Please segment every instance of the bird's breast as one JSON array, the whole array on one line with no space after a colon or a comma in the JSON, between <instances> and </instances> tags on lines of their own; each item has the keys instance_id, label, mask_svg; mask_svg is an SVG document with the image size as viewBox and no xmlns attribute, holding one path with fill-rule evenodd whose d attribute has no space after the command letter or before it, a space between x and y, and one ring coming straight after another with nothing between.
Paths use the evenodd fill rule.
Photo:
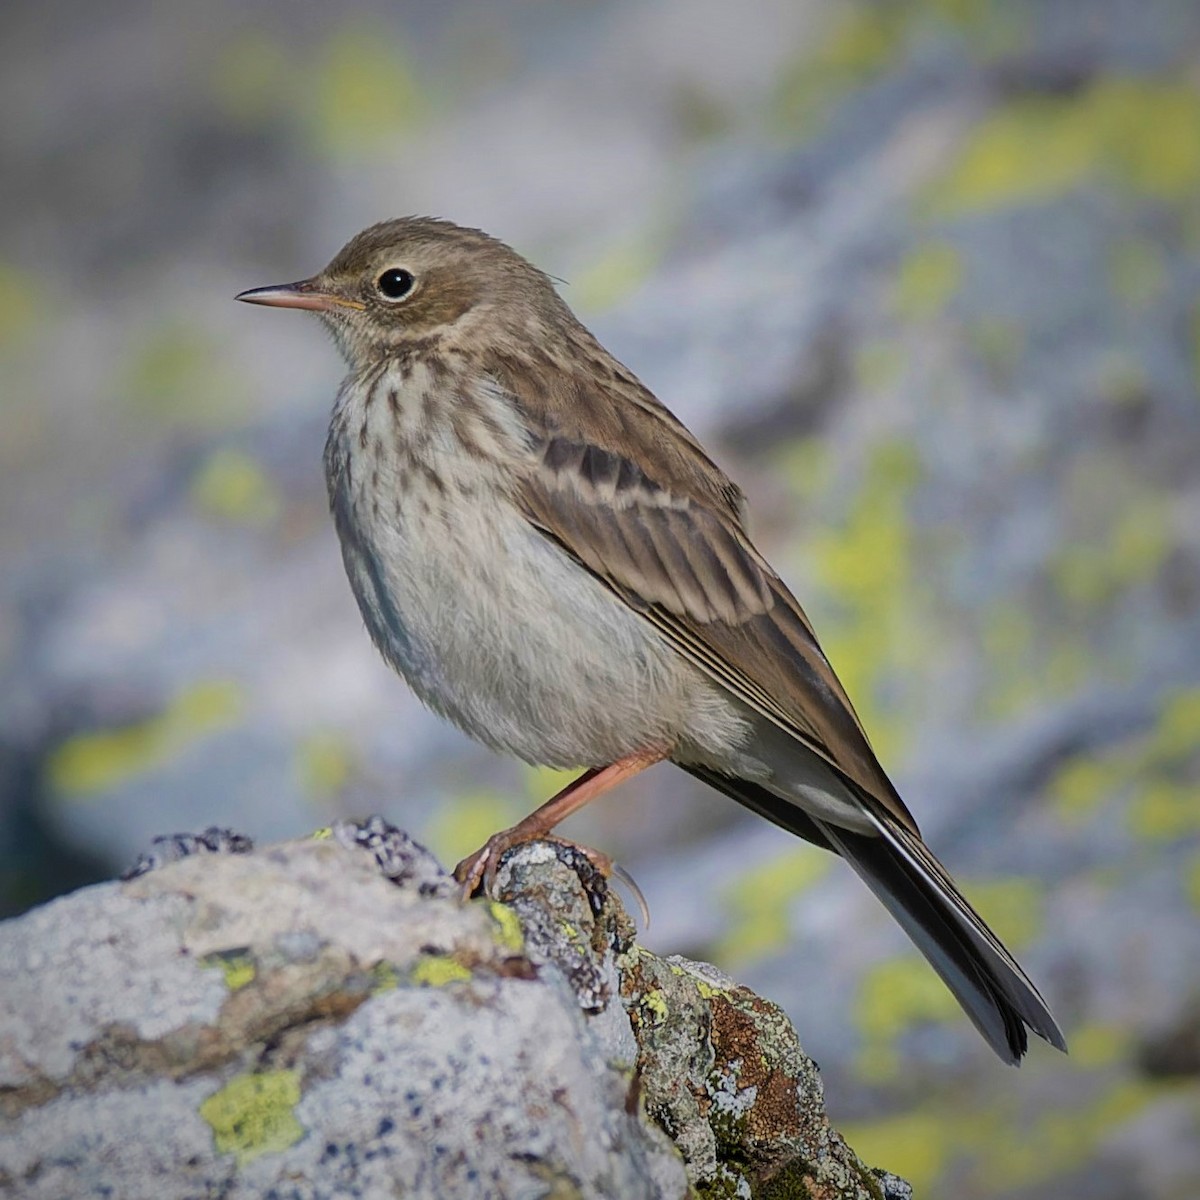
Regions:
<instances>
[{"instance_id":1,"label":"bird's breast","mask_svg":"<svg viewBox=\"0 0 1200 1200\"><path fill-rule=\"evenodd\" d=\"M480 454L480 442L504 443L511 414L490 411L469 440L455 434L453 407L437 412L416 381L383 378L371 400L364 388L344 387L325 452L331 504L350 581L369 632L379 649L425 703L479 740L532 762L563 767L598 765L654 744L673 743L698 723L700 736L735 740L741 732L738 720L694 668L682 661L647 623L529 524L512 499L510 485L519 460ZM522 449L509 441L504 451L518 456Z\"/></svg>"}]
</instances>

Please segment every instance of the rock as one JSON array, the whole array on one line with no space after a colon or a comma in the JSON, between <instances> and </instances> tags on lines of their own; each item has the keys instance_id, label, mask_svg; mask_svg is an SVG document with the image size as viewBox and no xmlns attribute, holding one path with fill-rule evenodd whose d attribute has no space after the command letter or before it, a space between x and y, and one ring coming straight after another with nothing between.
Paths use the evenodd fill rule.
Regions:
<instances>
[{"instance_id":1,"label":"rock","mask_svg":"<svg viewBox=\"0 0 1200 1200\"><path fill-rule=\"evenodd\" d=\"M643 1197L728 1196L898 1199L912 1194L901 1180L866 1168L825 1119L820 1078L781 1010L706 965L652 955L635 942L632 922L585 858L566 844L537 842L510 855L497 876L497 900L460 904L453 882L424 848L375 817L364 824L339 823L326 837L251 850L233 838L201 835L186 858L177 839L134 878L84 889L0 926L0 1109L6 1121L0 1145L0 1195L39 1198L330 1197Z\"/></svg>"}]
</instances>

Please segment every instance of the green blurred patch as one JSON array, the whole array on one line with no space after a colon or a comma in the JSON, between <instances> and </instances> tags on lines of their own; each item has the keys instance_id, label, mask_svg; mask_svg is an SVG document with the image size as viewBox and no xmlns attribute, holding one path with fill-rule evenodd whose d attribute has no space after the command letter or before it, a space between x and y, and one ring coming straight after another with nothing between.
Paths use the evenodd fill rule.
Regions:
<instances>
[{"instance_id":1,"label":"green blurred patch","mask_svg":"<svg viewBox=\"0 0 1200 1200\"><path fill-rule=\"evenodd\" d=\"M964 892L986 922L1011 949L1019 949L1035 939L1042 930L1045 889L1035 881L1023 876L972 882L964 888Z\"/></svg>"},{"instance_id":2,"label":"green blurred patch","mask_svg":"<svg viewBox=\"0 0 1200 1200\"><path fill-rule=\"evenodd\" d=\"M899 379L903 370L907 353L904 343L895 339L878 337L866 339L859 344L854 353L853 370L857 385L862 391L873 392L883 391L893 386Z\"/></svg>"},{"instance_id":3,"label":"green blurred patch","mask_svg":"<svg viewBox=\"0 0 1200 1200\"><path fill-rule=\"evenodd\" d=\"M192 499L199 509L206 514L235 523L260 526L269 524L277 519L283 507L280 493L274 482L250 454L231 448L215 450L204 462L192 478L190 490Z\"/></svg>"},{"instance_id":4,"label":"green blurred patch","mask_svg":"<svg viewBox=\"0 0 1200 1200\"><path fill-rule=\"evenodd\" d=\"M954 1148L952 1128L943 1113L916 1110L874 1121L839 1123L839 1131L863 1162L894 1172L911 1184L916 1197L935 1197L937 1180L951 1163Z\"/></svg>"},{"instance_id":5,"label":"green blurred patch","mask_svg":"<svg viewBox=\"0 0 1200 1200\"><path fill-rule=\"evenodd\" d=\"M940 314L958 290L962 282L963 270L961 255L955 247L943 242L929 242L916 248L901 263L897 274L894 291L894 306L901 317L912 320L926 319Z\"/></svg>"},{"instance_id":6,"label":"green blurred patch","mask_svg":"<svg viewBox=\"0 0 1200 1200\"><path fill-rule=\"evenodd\" d=\"M1059 767L1047 785L1048 795L1058 817L1068 826L1078 826L1084 823L1107 801L1111 800L1118 791L1129 782L1128 766L1108 755L1098 757L1090 755L1069 758Z\"/></svg>"},{"instance_id":7,"label":"green blurred patch","mask_svg":"<svg viewBox=\"0 0 1200 1200\"><path fill-rule=\"evenodd\" d=\"M833 104L847 92L880 72L898 57L906 36L908 23L907 6L900 4L859 4L840 6L838 16L833 20L823 38L819 37L782 71L770 104L770 121L779 132L809 134L814 132Z\"/></svg>"},{"instance_id":8,"label":"green blurred patch","mask_svg":"<svg viewBox=\"0 0 1200 1200\"><path fill-rule=\"evenodd\" d=\"M1196 389L1200 392L1200 303L1193 310L1191 322L1191 330L1193 357L1193 372Z\"/></svg>"},{"instance_id":9,"label":"green blurred patch","mask_svg":"<svg viewBox=\"0 0 1200 1200\"><path fill-rule=\"evenodd\" d=\"M787 944L790 936L789 911L791 903L825 876L833 860L810 847L799 846L742 874L723 890L722 900L731 917L731 926L714 949L714 957L725 967L731 969L759 959Z\"/></svg>"},{"instance_id":10,"label":"green blurred patch","mask_svg":"<svg viewBox=\"0 0 1200 1200\"><path fill-rule=\"evenodd\" d=\"M647 231L625 238L607 248L594 263L575 274L570 287L571 301L586 311L597 312L612 307L632 294L640 284L652 275L660 260L659 246L663 243L656 233Z\"/></svg>"},{"instance_id":11,"label":"green blurred patch","mask_svg":"<svg viewBox=\"0 0 1200 1200\"><path fill-rule=\"evenodd\" d=\"M769 449L771 468L799 501L805 503L826 493L830 481L832 466L831 456L823 438L817 437L804 437L793 440L786 440Z\"/></svg>"},{"instance_id":12,"label":"green blurred patch","mask_svg":"<svg viewBox=\"0 0 1200 1200\"><path fill-rule=\"evenodd\" d=\"M957 160L928 190L923 205L929 215L943 217L1053 199L1096 177L1136 192L1169 201L1186 201L1200 186L1200 94L1190 83L1156 79L1105 77L1077 95L1067 97L1027 96L1010 101L980 121Z\"/></svg>"},{"instance_id":13,"label":"green blurred patch","mask_svg":"<svg viewBox=\"0 0 1200 1200\"><path fill-rule=\"evenodd\" d=\"M442 861L454 863L483 846L490 836L510 826L523 814L512 799L492 791L478 790L442 801L435 816L431 819L425 833L425 840Z\"/></svg>"},{"instance_id":14,"label":"green blurred patch","mask_svg":"<svg viewBox=\"0 0 1200 1200\"><path fill-rule=\"evenodd\" d=\"M301 1139L306 1131L294 1115L294 1109L301 1099L300 1076L295 1070L280 1070L238 1076L200 1104L199 1115L212 1128L216 1150L222 1154L234 1154L241 1165L268 1153L278 1153Z\"/></svg>"},{"instance_id":15,"label":"green blurred patch","mask_svg":"<svg viewBox=\"0 0 1200 1200\"><path fill-rule=\"evenodd\" d=\"M1035 645L1035 627L1028 606L1012 600L999 600L988 611L981 638L981 645L990 663L999 664L1015 658L1028 659Z\"/></svg>"},{"instance_id":16,"label":"green blurred patch","mask_svg":"<svg viewBox=\"0 0 1200 1200\"><path fill-rule=\"evenodd\" d=\"M332 731L318 731L302 739L297 749L296 766L302 788L308 797L315 802L327 802L339 795L350 780L356 760L354 748L345 735Z\"/></svg>"},{"instance_id":17,"label":"green blurred patch","mask_svg":"<svg viewBox=\"0 0 1200 1200\"><path fill-rule=\"evenodd\" d=\"M683 139L694 144L709 143L731 132L734 125L734 111L729 103L706 86L702 80L686 79L675 85L671 98L670 108L675 125Z\"/></svg>"},{"instance_id":18,"label":"green blurred patch","mask_svg":"<svg viewBox=\"0 0 1200 1200\"><path fill-rule=\"evenodd\" d=\"M1200 749L1197 736L1200 731L1200 687L1174 691L1164 700L1151 742L1150 753L1159 760L1169 760L1181 757Z\"/></svg>"},{"instance_id":19,"label":"green blurred patch","mask_svg":"<svg viewBox=\"0 0 1200 1200\"><path fill-rule=\"evenodd\" d=\"M1094 613L1127 590L1154 581L1175 544L1170 512L1166 497L1140 489L1107 459L1084 457L1075 464L1067 484L1067 504L1077 515L1061 547L1047 563L1050 580L1067 604L1076 609Z\"/></svg>"},{"instance_id":20,"label":"green blurred patch","mask_svg":"<svg viewBox=\"0 0 1200 1200\"><path fill-rule=\"evenodd\" d=\"M1193 907L1200 911L1200 853L1193 858L1186 872L1186 884L1188 896Z\"/></svg>"},{"instance_id":21,"label":"green blurred patch","mask_svg":"<svg viewBox=\"0 0 1200 1200\"><path fill-rule=\"evenodd\" d=\"M0 345L5 345L16 340L32 330L37 322L38 314L45 311L46 304L43 285L37 277L8 263L0 262Z\"/></svg>"},{"instance_id":22,"label":"green blurred patch","mask_svg":"<svg viewBox=\"0 0 1200 1200\"><path fill-rule=\"evenodd\" d=\"M1126 822L1133 835L1152 841L1179 839L1200 832L1200 703L1200 688L1176 690L1164 697L1154 726L1147 732L1133 735L1099 753L1095 752L1065 760L1048 783L1048 793L1058 815L1069 824L1085 821L1105 803L1119 798L1127 801Z\"/></svg>"},{"instance_id":23,"label":"green blurred patch","mask_svg":"<svg viewBox=\"0 0 1200 1200\"><path fill-rule=\"evenodd\" d=\"M307 111L311 136L320 148L333 153L358 153L370 151L411 133L422 124L429 107L427 97L404 47L389 30L366 25L343 28L329 36L305 86L310 102Z\"/></svg>"},{"instance_id":24,"label":"green blurred patch","mask_svg":"<svg viewBox=\"0 0 1200 1200\"><path fill-rule=\"evenodd\" d=\"M1013 320L1000 317L985 316L972 323L967 332L969 344L984 366L995 378L1008 379L1020 361L1024 352L1027 334L1025 329Z\"/></svg>"},{"instance_id":25,"label":"green blurred patch","mask_svg":"<svg viewBox=\"0 0 1200 1200\"><path fill-rule=\"evenodd\" d=\"M1200 831L1200 742L1196 739L1200 725L1200 688L1174 690L1164 698L1154 726L1149 734L1126 743L1123 768L1132 790L1127 823L1135 835L1152 840L1173 839Z\"/></svg>"},{"instance_id":26,"label":"green blurred patch","mask_svg":"<svg viewBox=\"0 0 1200 1200\"><path fill-rule=\"evenodd\" d=\"M991 1189L994 1194L1020 1191L1069 1173L1091 1159L1106 1142L1112 1131L1137 1115L1159 1092L1152 1086L1137 1080L1114 1082L1092 1103L1076 1101L1071 1107L1055 1111L1040 1111L1036 1123L1015 1120L996 1124L981 1142L972 1132L965 1133L978 1153L973 1173L978 1187Z\"/></svg>"},{"instance_id":27,"label":"green blurred patch","mask_svg":"<svg viewBox=\"0 0 1200 1200\"><path fill-rule=\"evenodd\" d=\"M875 1121L840 1123L841 1132L865 1162L882 1165L913 1183L916 1194L934 1196L949 1194L940 1185L952 1167L956 1178L964 1168L970 1171L966 1190L972 1195L1022 1194L1059 1177L1066 1176L1094 1157L1114 1130L1134 1117L1167 1089L1139 1081L1120 1081L1106 1085L1096 1099L1079 1099L1087 1085L1077 1090L1070 1106L1059 1110L1040 1110L1032 1121L1018 1103L1000 1104L989 1110L963 1104L953 1096ZM1077 1070L1074 1056L1059 1070ZM1107 1034L1098 1033L1098 1041L1112 1045Z\"/></svg>"},{"instance_id":28,"label":"green blurred patch","mask_svg":"<svg viewBox=\"0 0 1200 1200\"><path fill-rule=\"evenodd\" d=\"M1094 1022L1072 1028L1070 1039L1070 1057L1074 1069L1095 1070L1110 1066L1120 1061L1128 1055L1135 1039L1131 1029L1115 1025Z\"/></svg>"},{"instance_id":29,"label":"green blurred patch","mask_svg":"<svg viewBox=\"0 0 1200 1200\"><path fill-rule=\"evenodd\" d=\"M75 735L56 748L47 761L47 778L52 789L61 795L75 797L105 791L127 780L166 764L197 740L235 723L244 706L241 686L231 681L209 681L195 684L179 694L159 716L118 729Z\"/></svg>"},{"instance_id":30,"label":"green blurred patch","mask_svg":"<svg viewBox=\"0 0 1200 1200\"><path fill-rule=\"evenodd\" d=\"M562 770L548 767L524 765L523 770L524 792L534 804L539 805L550 799L574 781L582 772L574 769Z\"/></svg>"},{"instance_id":31,"label":"green blurred patch","mask_svg":"<svg viewBox=\"0 0 1200 1200\"><path fill-rule=\"evenodd\" d=\"M216 58L210 77L214 97L224 114L235 123L250 126L259 124L295 108L303 73L296 70L284 48L263 31L258 29L244 32L228 43Z\"/></svg>"},{"instance_id":32,"label":"green blurred patch","mask_svg":"<svg viewBox=\"0 0 1200 1200\"><path fill-rule=\"evenodd\" d=\"M818 582L832 600L832 613L822 623L821 637L826 653L851 697L879 753L885 760L899 749L904 715L894 706L882 704L879 686L889 678L900 678L920 665L930 630L913 567L913 529L907 503L922 474L917 448L907 442L893 439L874 446L863 485L841 521L823 525L806 547Z\"/></svg>"},{"instance_id":33,"label":"green blurred patch","mask_svg":"<svg viewBox=\"0 0 1200 1200\"><path fill-rule=\"evenodd\" d=\"M1131 310L1144 308L1162 293L1167 277L1167 271L1162 248L1148 239L1134 237L1117 242L1110 251L1109 271L1115 293Z\"/></svg>"},{"instance_id":34,"label":"green blurred patch","mask_svg":"<svg viewBox=\"0 0 1200 1200\"><path fill-rule=\"evenodd\" d=\"M1152 841L1174 840L1200 831L1200 782L1194 779L1177 780L1161 776L1153 776L1141 781L1137 787L1129 808L1128 824L1131 832L1137 837Z\"/></svg>"},{"instance_id":35,"label":"green blurred patch","mask_svg":"<svg viewBox=\"0 0 1200 1200\"><path fill-rule=\"evenodd\" d=\"M957 1002L923 957L913 953L877 964L864 973L855 1002L854 1019L864 1041L855 1061L856 1074L868 1082L882 1082L895 1078L902 1065L896 1042L901 1034L920 1023L954 1021L962 1016Z\"/></svg>"},{"instance_id":36,"label":"green blurred patch","mask_svg":"<svg viewBox=\"0 0 1200 1200\"><path fill-rule=\"evenodd\" d=\"M166 423L205 428L228 423L231 417L244 411L238 400L240 386L221 371L222 351L212 337L194 324L179 320L168 320L140 332L118 388L135 416L153 418Z\"/></svg>"},{"instance_id":37,"label":"green blurred patch","mask_svg":"<svg viewBox=\"0 0 1200 1200\"><path fill-rule=\"evenodd\" d=\"M818 130L838 102L851 92L886 74L893 67L904 62L914 46L927 37L952 40L961 52L986 61L1018 51L1026 41L1027 17L1014 6L975 0L845 0L825 7L826 23L781 70L766 111L770 127L784 135L810 136Z\"/></svg>"}]
</instances>

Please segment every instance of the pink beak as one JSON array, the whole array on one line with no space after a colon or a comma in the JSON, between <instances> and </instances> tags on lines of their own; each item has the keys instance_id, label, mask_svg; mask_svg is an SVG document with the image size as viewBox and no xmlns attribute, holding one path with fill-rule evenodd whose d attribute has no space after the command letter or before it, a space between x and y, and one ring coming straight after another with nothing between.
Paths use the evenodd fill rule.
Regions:
<instances>
[{"instance_id":1,"label":"pink beak","mask_svg":"<svg viewBox=\"0 0 1200 1200\"><path fill-rule=\"evenodd\" d=\"M365 306L356 301L344 299L322 290L311 279L297 282L251 289L238 294L236 300L265 306L300 309L320 312L334 310L343 306L362 311Z\"/></svg>"}]
</instances>

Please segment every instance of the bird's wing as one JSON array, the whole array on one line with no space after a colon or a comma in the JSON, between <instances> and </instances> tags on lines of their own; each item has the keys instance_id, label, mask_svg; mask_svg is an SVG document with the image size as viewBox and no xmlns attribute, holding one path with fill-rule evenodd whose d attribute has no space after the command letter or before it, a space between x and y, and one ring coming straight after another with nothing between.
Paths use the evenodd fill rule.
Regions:
<instances>
[{"instance_id":1,"label":"bird's wing","mask_svg":"<svg viewBox=\"0 0 1200 1200\"><path fill-rule=\"evenodd\" d=\"M824 759L893 820L916 833L917 826L876 759L850 701L824 655L799 603L750 541L742 525L740 492L704 453L690 433L627 372L604 388L589 377L501 369L496 370L497 384L516 401L533 442L534 467L524 480L517 498L531 523L654 625L676 650L735 696Z\"/></svg>"}]
</instances>

